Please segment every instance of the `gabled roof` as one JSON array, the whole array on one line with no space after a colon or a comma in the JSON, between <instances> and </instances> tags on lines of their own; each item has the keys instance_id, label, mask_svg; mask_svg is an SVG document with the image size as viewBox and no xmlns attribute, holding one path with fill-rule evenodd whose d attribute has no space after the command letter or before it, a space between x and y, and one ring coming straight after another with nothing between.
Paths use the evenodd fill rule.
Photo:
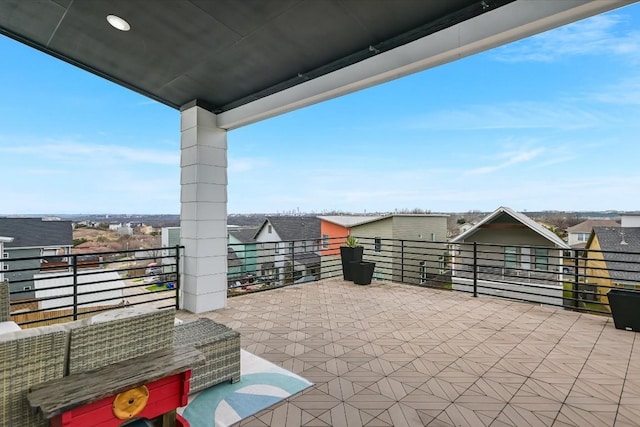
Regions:
<instances>
[{"instance_id":1,"label":"gabled roof","mask_svg":"<svg viewBox=\"0 0 640 427\"><path fill-rule=\"evenodd\" d=\"M603 256L609 270L610 275L613 280L625 282L640 282L640 227L595 227L586 247L590 247L595 236L597 236Z\"/></svg>"},{"instance_id":2,"label":"gabled roof","mask_svg":"<svg viewBox=\"0 0 640 427\"><path fill-rule=\"evenodd\" d=\"M574 226L567 228L567 233L590 233L594 227L620 227L620 223L614 220L604 219L589 219Z\"/></svg>"},{"instance_id":3,"label":"gabled roof","mask_svg":"<svg viewBox=\"0 0 640 427\"><path fill-rule=\"evenodd\" d=\"M570 246L554 233L541 225L526 215L521 213L516 212L507 207L500 207L484 218L468 230L451 240L452 243L461 242L478 231L483 225L491 222L502 214L506 214L510 216L521 223L548 240L558 247L566 249L570 249Z\"/></svg>"},{"instance_id":4,"label":"gabled roof","mask_svg":"<svg viewBox=\"0 0 640 427\"><path fill-rule=\"evenodd\" d=\"M256 232L258 228L256 227L241 227L237 228L228 228L228 233L233 236L242 243L255 243L255 238Z\"/></svg>"},{"instance_id":5,"label":"gabled roof","mask_svg":"<svg viewBox=\"0 0 640 427\"><path fill-rule=\"evenodd\" d=\"M285 258L290 261L293 261L299 264L304 264L302 265L308 266L319 265L321 261L321 256L314 252L308 252L304 253L296 253L293 257L289 254L285 255Z\"/></svg>"},{"instance_id":6,"label":"gabled roof","mask_svg":"<svg viewBox=\"0 0 640 427\"><path fill-rule=\"evenodd\" d=\"M72 246L73 242L72 229L72 225L71 221L44 221L40 218L0 218L0 235L14 238L13 242L4 243L6 248L41 247L64 246Z\"/></svg>"},{"instance_id":7,"label":"gabled roof","mask_svg":"<svg viewBox=\"0 0 640 427\"><path fill-rule=\"evenodd\" d=\"M242 265L242 263L239 259L234 249L229 246L228 247L228 253L227 258L228 266L231 267L238 267Z\"/></svg>"},{"instance_id":8,"label":"gabled roof","mask_svg":"<svg viewBox=\"0 0 640 427\"><path fill-rule=\"evenodd\" d=\"M353 215L334 215L332 216L318 216L319 219L347 228L353 226L366 222L379 219L382 217L372 215L368 216L364 215L360 216Z\"/></svg>"},{"instance_id":9,"label":"gabled roof","mask_svg":"<svg viewBox=\"0 0 640 427\"><path fill-rule=\"evenodd\" d=\"M320 222L320 218L313 216L269 216L255 233L253 238L256 238L262 229L269 223L271 224L278 235L283 241L291 240L316 239L320 239L321 235Z\"/></svg>"}]
</instances>

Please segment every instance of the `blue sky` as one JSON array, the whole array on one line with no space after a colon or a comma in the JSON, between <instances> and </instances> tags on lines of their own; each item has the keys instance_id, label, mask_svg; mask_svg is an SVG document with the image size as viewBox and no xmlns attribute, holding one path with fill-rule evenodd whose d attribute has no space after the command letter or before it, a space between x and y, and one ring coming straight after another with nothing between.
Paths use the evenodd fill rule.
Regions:
<instances>
[{"instance_id":1,"label":"blue sky","mask_svg":"<svg viewBox=\"0 0 640 427\"><path fill-rule=\"evenodd\" d=\"M228 213L338 210L364 212L419 208L439 212L491 211L502 205L518 210L640 210L640 143L640 5L633 5L443 66L229 132ZM0 214L127 213L180 213L179 112L4 37L0 36L3 65L0 69L0 156L3 179Z\"/></svg>"}]
</instances>

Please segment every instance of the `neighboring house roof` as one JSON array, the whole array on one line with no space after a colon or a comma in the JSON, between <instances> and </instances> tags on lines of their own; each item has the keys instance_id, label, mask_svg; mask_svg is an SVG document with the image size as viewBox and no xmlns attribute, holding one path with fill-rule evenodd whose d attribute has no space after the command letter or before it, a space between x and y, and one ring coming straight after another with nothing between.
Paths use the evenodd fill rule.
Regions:
<instances>
[{"instance_id":1,"label":"neighboring house roof","mask_svg":"<svg viewBox=\"0 0 640 427\"><path fill-rule=\"evenodd\" d=\"M229 228L228 231L229 234L234 236L236 239L242 243L255 243L256 241L254 237L258 228L256 227L242 227L238 228Z\"/></svg>"},{"instance_id":2,"label":"neighboring house roof","mask_svg":"<svg viewBox=\"0 0 640 427\"><path fill-rule=\"evenodd\" d=\"M319 254L312 252L308 252L302 253L295 254L292 258L291 254L285 255L285 258L290 261L294 261L295 263L302 264L306 266L313 265L319 265L321 262L321 257Z\"/></svg>"},{"instance_id":3,"label":"neighboring house roof","mask_svg":"<svg viewBox=\"0 0 640 427\"><path fill-rule=\"evenodd\" d=\"M337 215L333 216L318 216L319 219L341 226L348 228L349 227L373 220L380 219L382 216L372 216L374 215L366 216Z\"/></svg>"},{"instance_id":4,"label":"neighboring house roof","mask_svg":"<svg viewBox=\"0 0 640 427\"><path fill-rule=\"evenodd\" d=\"M570 249L570 246L554 233L536 222L536 221L524 214L516 212L507 207L500 207L484 218L468 230L451 240L452 243L461 242L474 233L485 224L490 222L502 214L506 214L510 216L548 240L558 247L566 249Z\"/></svg>"},{"instance_id":5,"label":"neighboring house roof","mask_svg":"<svg viewBox=\"0 0 640 427\"><path fill-rule=\"evenodd\" d=\"M291 240L316 239L320 239L321 235L320 224L320 218L313 216L269 216L264 222L258 230L254 233L254 238L257 237L261 230L269 223L271 224L280 238L284 241Z\"/></svg>"},{"instance_id":6,"label":"neighboring house roof","mask_svg":"<svg viewBox=\"0 0 640 427\"><path fill-rule=\"evenodd\" d=\"M229 268L230 267L238 267L242 265L242 264L234 250L230 247L228 247L228 254L227 259Z\"/></svg>"},{"instance_id":7,"label":"neighboring house roof","mask_svg":"<svg viewBox=\"0 0 640 427\"><path fill-rule=\"evenodd\" d=\"M44 221L40 218L0 218L0 235L13 237L14 241L5 243L5 248L41 247L62 246L73 246L72 221Z\"/></svg>"},{"instance_id":8,"label":"neighboring house roof","mask_svg":"<svg viewBox=\"0 0 640 427\"><path fill-rule=\"evenodd\" d=\"M596 235L604 258L611 277L614 281L627 282L640 282L640 227L595 227L591 236L587 244L588 249Z\"/></svg>"},{"instance_id":9,"label":"neighboring house roof","mask_svg":"<svg viewBox=\"0 0 640 427\"><path fill-rule=\"evenodd\" d=\"M620 223L614 220L590 219L573 226L566 229L568 233L590 233L594 227L620 227Z\"/></svg>"},{"instance_id":10,"label":"neighboring house roof","mask_svg":"<svg viewBox=\"0 0 640 427\"><path fill-rule=\"evenodd\" d=\"M446 214L390 214L378 217L368 217L372 218L361 222L360 223L351 225L350 227L353 227L365 224L373 223L374 222L384 220L395 217L444 217L446 218L450 216Z\"/></svg>"}]
</instances>

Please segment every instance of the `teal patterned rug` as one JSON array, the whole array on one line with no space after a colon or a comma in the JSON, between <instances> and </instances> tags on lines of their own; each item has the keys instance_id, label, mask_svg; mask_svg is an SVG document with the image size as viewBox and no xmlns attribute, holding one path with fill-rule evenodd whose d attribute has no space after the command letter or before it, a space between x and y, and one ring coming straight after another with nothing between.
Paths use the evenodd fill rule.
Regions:
<instances>
[{"instance_id":1,"label":"teal patterned rug","mask_svg":"<svg viewBox=\"0 0 640 427\"><path fill-rule=\"evenodd\" d=\"M220 384L190 396L189 403L185 408L177 409L179 413L190 423L191 427L225 427L233 424L258 412L311 386L312 383L299 376L244 350L241 350L241 379L238 383L232 384L228 382Z\"/></svg>"}]
</instances>

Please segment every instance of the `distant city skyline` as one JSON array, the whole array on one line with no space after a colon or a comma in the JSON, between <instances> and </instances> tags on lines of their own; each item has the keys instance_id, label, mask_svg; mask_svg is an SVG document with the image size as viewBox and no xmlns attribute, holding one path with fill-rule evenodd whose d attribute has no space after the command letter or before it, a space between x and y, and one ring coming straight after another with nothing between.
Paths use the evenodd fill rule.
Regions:
<instances>
[{"instance_id":1,"label":"distant city skyline","mask_svg":"<svg viewBox=\"0 0 640 427\"><path fill-rule=\"evenodd\" d=\"M492 211L503 205L518 211L637 211L640 177L637 165L640 103L640 4L635 4L471 57L228 132L228 213L303 211L384 212L416 208L438 212ZM179 112L0 35L0 49L6 65L0 69L3 94L0 104L0 156L3 172L1 214L178 214L180 210L180 155Z\"/></svg>"}]
</instances>

